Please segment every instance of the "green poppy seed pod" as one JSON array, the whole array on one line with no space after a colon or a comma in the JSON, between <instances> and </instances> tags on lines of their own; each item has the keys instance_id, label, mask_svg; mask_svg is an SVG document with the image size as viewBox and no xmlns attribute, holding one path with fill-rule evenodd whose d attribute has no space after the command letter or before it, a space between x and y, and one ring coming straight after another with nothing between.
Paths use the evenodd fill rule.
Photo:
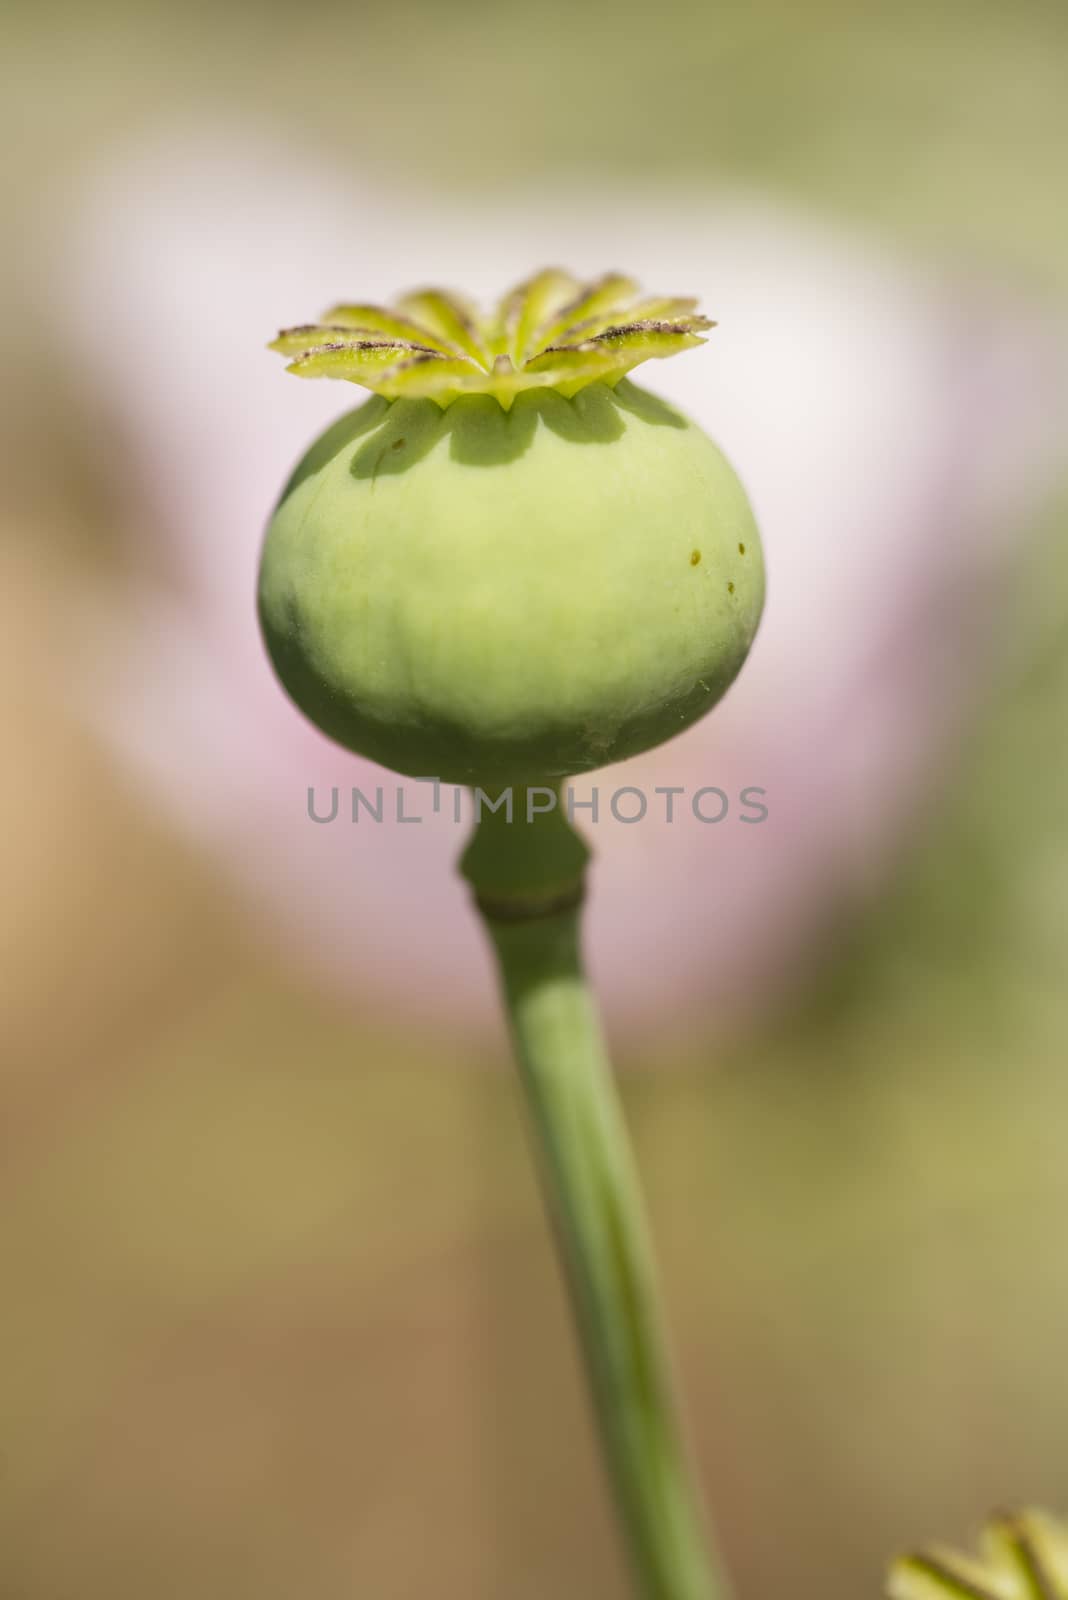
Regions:
<instances>
[{"instance_id":1,"label":"green poppy seed pod","mask_svg":"<svg viewBox=\"0 0 1068 1600\"><path fill-rule=\"evenodd\" d=\"M760 618L765 586L759 537L744 491L726 459L694 422L624 379L636 362L699 342L691 302L659 301L620 310L634 286L614 277L584 290L562 274L542 274L504 300L495 318L481 323L463 303L432 292L410 297L396 313L370 307L336 308L330 323L280 336L280 349L302 348L293 369L349 377L379 392L319 438L292 475L267 531L258 598L264 636L277 673L295 703L331 738L400 772L495 790L577 774L653 747L693 723L721 697L745 661Z\"/></svg>"}]
</instances>

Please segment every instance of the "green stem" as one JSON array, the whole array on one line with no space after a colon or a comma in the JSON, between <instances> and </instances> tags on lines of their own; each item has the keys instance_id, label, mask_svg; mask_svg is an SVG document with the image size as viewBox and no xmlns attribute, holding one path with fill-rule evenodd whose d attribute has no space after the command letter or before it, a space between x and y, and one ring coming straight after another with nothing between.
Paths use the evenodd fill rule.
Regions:
<instances>
[{"instance_id":1,"label":"green stem","mask_svg":"<svg viewBox=\"0 0 1068 1600\"><path fill-rule=\"evenodd\" d=\"M484 812L462 863L498 956L504 995L538 1150L543 1181L573 1307L607 1465L642 1600L723 1600L728 1589L708 1544L697 1490L677 1419L649 1236L634 1160L580 952L579 919L586 851L558 810L526 822L524 791L517 791L515 820Z\"/></svg>"}]
</instances>

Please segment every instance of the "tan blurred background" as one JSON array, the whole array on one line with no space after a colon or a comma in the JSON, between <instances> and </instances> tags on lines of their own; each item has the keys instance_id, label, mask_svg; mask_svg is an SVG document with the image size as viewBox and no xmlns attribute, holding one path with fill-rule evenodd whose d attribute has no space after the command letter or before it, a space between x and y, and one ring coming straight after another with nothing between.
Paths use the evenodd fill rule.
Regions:
<instances>
[{"instance_id":1,"label":"tan blurred background","mask_svg":"<svg viewBox=\"0 0 1068 1600\"><path fill-rule=\"evenodd\" d=\"M436 1002L433 940L477 953L442 843L422 879L393 861L396 845L349 835L327 876L371 908L361 933L373 983L312 947L325 888L300 901L309 827L298 811L312 747L294 746L294 808L260 827L242 782L269 769L288 708L238 645L260 523L301 439L352 397L298 395L264 357L262 402L226 391L226 360L365 282L316 271L322 219L354 205L337 173L363 186L394 231L365 242L373 293L485 258L494 214L551 216L553 194L581 195L587 240L611 197L610 267L662 191L677 209L660 255L699 258L688 223L747 207L822 238L814 281L860 250L892 282L937 282L938 307L955 306L954 375L930 413L956 442L935 491L892 507L884 578L854 591L851 627L863 634L896 573L908 624L880 670L919 678L881 784L912 763L886 829L830 818L854 848L789 881L792 806L879 721L866 687L826 741L786 760L774 870L755 846L731 893L765 897L740 955L717 924L718 871L663 866L656 831L611 847L604 892L623 882L636 967L657 955L641 929L692 929L688 990L647 995L639 1029L621 1025L626 954L607 950L608 1006L656 1224L694 1434L741 1596L874 1594L891 1551L933 1533L963 1539L989 1505L1028 1498L1067 1508L1068 876L1068 471L1062 358L1068 292L1068 13L1061 3L562 5L243 6L7 4L1 124L7 323L0 546L0 1139L0 1593L15 1600L356 1596L387 1600L609 1600L625 1593L501 1033L476 972L459 1008ZM810 596L789 501L772 502L782 452L761 455L758 402L746 475L769 506L769 565L805 650L770 616L766 659L792 660L796 705L768 668L723 724L724 761L770 770L806 698L804 664L839 626L824 587ZM884 379L846 360L885 302L872 291L833 351L845 415ZM809 295L748 233L744 268L802 327ZM792 351L736 314L732 349L773 388ZM304 300L239 321L279 243ZM841 513L859 551L888 502L859 476ZM970 375L997 314L1017 389ZM1017 468L1002 498L966 493L1009 431ZM956 531L929 595L893 552L934 549L948 518ZM218 167L246 172L257 234L218 192L197 211ZM198 578L232 558L225 606L196 595L188 549L199 539ZM950 682L953 703L917 744L909 720ZM210 341L196 345L198 302L161 282L170 271L214 307ZM162 733L147 686L159 661L177 733ZM805 406L790 399L783 429L805 441ZM731 393L708 400L720 433L730 435ZM425 204L443 261L408 218ZM744 991L747 1003L719 1027L720 999ZM794 952L766 962L783 920ZM824 544L810 564L833 572L838 547ZM205 407L211 437L181 433ZM172 804L178 770L195 798Z\"/></svg>"}]
</instances>

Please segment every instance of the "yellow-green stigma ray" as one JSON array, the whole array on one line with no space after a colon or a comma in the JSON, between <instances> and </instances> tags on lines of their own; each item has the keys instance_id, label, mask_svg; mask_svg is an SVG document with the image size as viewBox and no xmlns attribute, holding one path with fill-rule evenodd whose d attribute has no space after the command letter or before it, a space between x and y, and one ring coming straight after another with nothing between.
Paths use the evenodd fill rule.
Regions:
<instances>
[{"instance_id":1,"label":"yellow-green stigma ray","mask_svg":"<svg viewBox=\"0 0 1068 1600\"><path fill-rule=\"evenodd\" d=\"M269 347L288 358L288 370L298 376L338 378L358 384L386 398L428 398L444 408L463 395L490 394L507 410L522 390L552 388L569 398L591 383L613 384L648 359L662 359L704 342L702 335L715 324L696 311L694 299L668 296L641 298L635 281L615 272L586 283L559 269L544 269L506 293L487 316L460 295L430 287L402 295L394 307L342 302L331 308L318 323L305 323L283 330Z\"/></svg>"},{"instance_id":2,"label":"yellow-green stigma ray","mask_svg":"<svg viewBox=\"0 0 1068 1600\"><path fill-rule=\"evenodd\" d=\"M936 1547L900 1558L890 1570L887 1586L889 1600L1068 1600L1068 1523L1040 1511L1003 1512L990 1518L984 1529L979 1558Z\"/></svg>"}]
</instances>

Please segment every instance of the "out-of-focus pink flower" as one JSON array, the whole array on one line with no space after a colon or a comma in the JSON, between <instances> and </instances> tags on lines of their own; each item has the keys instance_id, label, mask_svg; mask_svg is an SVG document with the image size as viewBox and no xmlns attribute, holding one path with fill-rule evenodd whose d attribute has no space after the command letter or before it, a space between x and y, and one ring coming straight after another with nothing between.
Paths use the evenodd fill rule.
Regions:
<instances>
[{"instance_id":1,"label":"out-of-focus pink flower","mask_svg":"<svg viewBox=\"0 0 1068 1600\"><path fill-rule=\"evenodd\" d=\"M556 261L584 273L620 265L657 290L696 294L720 324L707 349L637 376L689 410L723 445L746 481L764 534L769 572L768 610L750 663L723 705L704 723L657 752L597 776L602 818L590 831L598 858L589 926L592 958L616 1025L690 1023L701 1014L732 1021L770 997L843 908L877 889L989 667L1002 575L1026 513L1043 487L1064 367L1036 313L992 285L922 274L870 246L744 194L665 193L663 185L452 198L373 188L245 128L163 134L135 159L125 153L70 201L59 288L69 336L129 448L119 479L150 558L118 614L110 596L92 637L91 712L184 823L214 846L300 958L333 973L361 998L428 1020L488 1017L489 963L452 866L464 840L447 807L417 826L345 822L349 789L394 791L392 776L329 745L291 708L272 678L257 633L253 592L261 533L286 471L317 431L363 392L285 379L263 345L278 326L311 317L342 296L379 297L433 279L489 297L536 266ZM613 820L607 798L625 783L650 793L650 812L639 826ZM696 821L688 797L705 784L727 791L732 811L720 825ZM329 828L307 820L306 790L341 789L341 818ZM766 790L767 822L742 825L735 796L748 785ZM670 826L652 789L685 788Z\"/></svg>"}]
</instances>

